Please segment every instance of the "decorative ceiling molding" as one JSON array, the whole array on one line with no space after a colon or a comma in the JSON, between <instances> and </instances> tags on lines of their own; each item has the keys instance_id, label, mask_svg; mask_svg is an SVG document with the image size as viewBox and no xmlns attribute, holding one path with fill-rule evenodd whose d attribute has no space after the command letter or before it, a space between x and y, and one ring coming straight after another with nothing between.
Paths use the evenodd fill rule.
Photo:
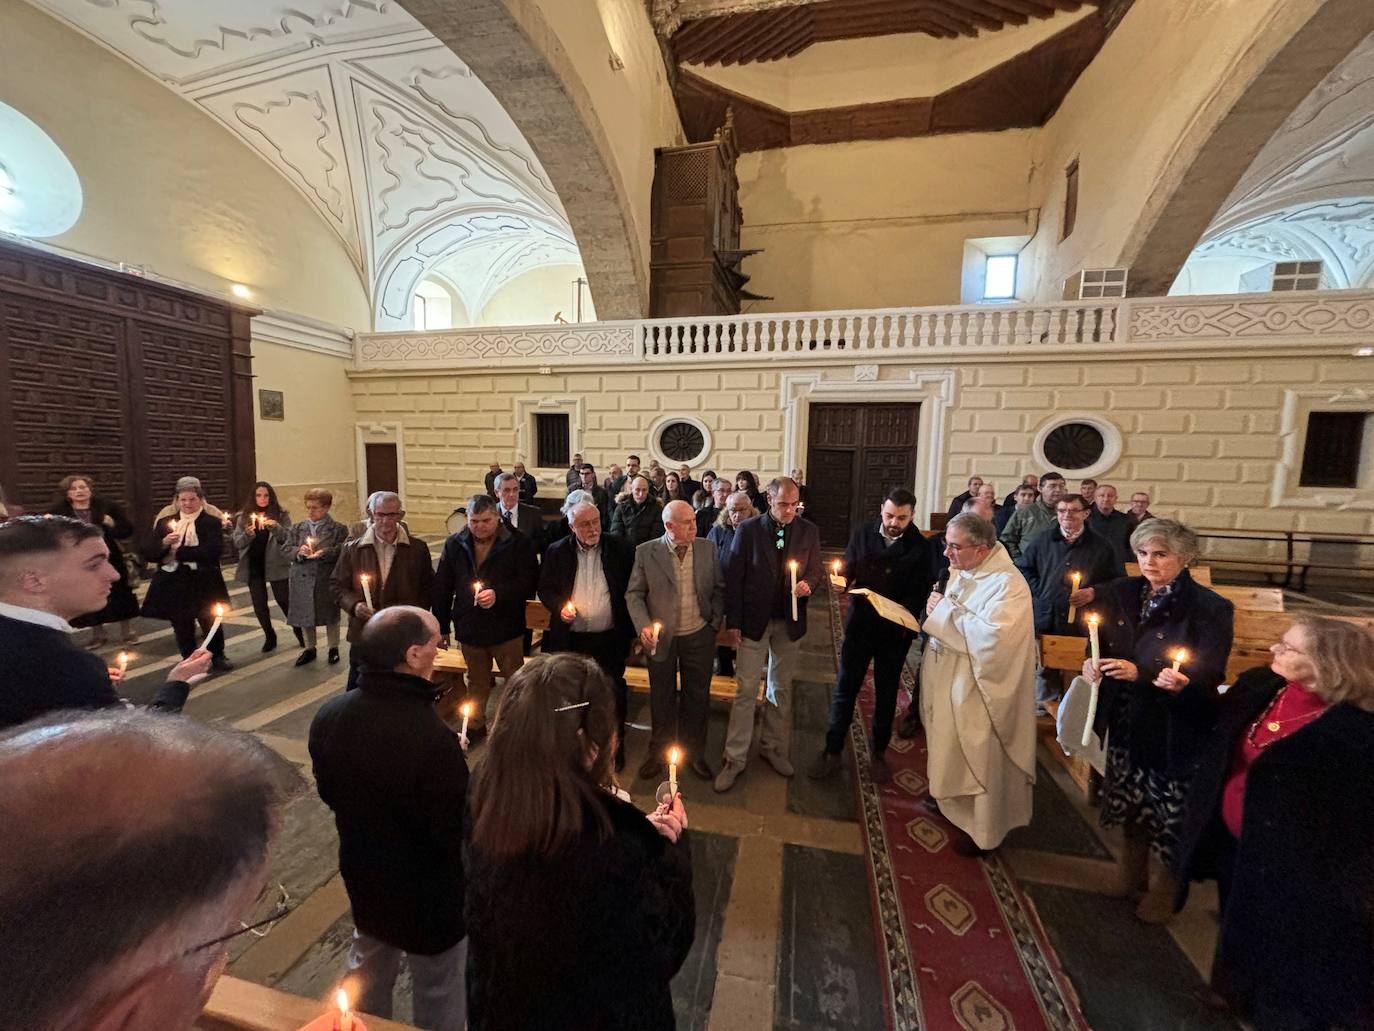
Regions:
<instances>
[{"instance_id":1,"label":"decorative ceiling molding","mask_svg":"<svg viewBox=\"0 0 1374 1031\"><path fill-rule=\"evenodd\" d=\"M33 4L124 58L209 114L277 169L299 191L336 234L369 291L376 329L408 328L410 293L400 296L434 266L474 246L484 251L495 234L515 258L500 265L506 281L545 263L542 248L556 246L565 260L581 263L561 201L533 151L509 116L472 71L393 0L29 0ZM465 298L489 297L499 287L488 264L460 264L472 277L456 285Z\"/></svg>"},{"instance_id":2,"label":"decorative ceiling molding","mask_svg":"<svg viewBox=\"0 0 1374 1031\"><path fill-rule=\"evenodd\" d=\"M1012 59L932 97L910 98L841 107L791 112L726 89L684 69L678 69L676 89L678 104L689 139L697 143L710 139L730 108L734 110L736 133L742 152L801 145L1041 126L1052 115L1079 76L1100 50L1115 22L1108 17L1132 0L1120 0L1113 6L1093 13Z\"/></svg>"}]
</instances>

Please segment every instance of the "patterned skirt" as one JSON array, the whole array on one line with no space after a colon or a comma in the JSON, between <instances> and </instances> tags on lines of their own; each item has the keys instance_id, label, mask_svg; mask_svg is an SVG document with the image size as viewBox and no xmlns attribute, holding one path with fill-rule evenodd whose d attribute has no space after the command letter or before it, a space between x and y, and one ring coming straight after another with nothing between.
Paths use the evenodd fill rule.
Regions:
<instances>
[{"instance_id":1,"label":"patterned skirt","mask_svg":"<svg viewBox=\"0 0 1374 1031\"><path fill-rule=\"evenodd\" d=\"M1105 780L1101 803L1100 823L1104 828L1130 823L1138 826L1149 836L1152 850L1164 864L1171 866L1182 820L1187 781L1170 778L1160 771L1132 765L1127 745L1110 743L1107 750Z\"/></svg>"}]
</instances>

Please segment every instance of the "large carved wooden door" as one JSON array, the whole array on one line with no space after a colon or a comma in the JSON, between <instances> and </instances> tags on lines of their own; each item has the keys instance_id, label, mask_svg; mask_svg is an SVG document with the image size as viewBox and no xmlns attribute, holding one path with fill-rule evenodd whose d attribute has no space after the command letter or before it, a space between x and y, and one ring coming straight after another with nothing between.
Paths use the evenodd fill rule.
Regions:
<instances>
[{"instance_id":1,"label":"large carved wooden door","mask_svg":"<svg viewBox=\"0 0 1374 1031\"><path fill-rule=\"evenodd\" d=\"M810 405L806 475L808 497L806 516L819 526L823 546L844 547L853 526L862 520L875 519L885 495L897 486L912 488L915 476L920 404L839 403Z\"/></svg>"}]
</instances>

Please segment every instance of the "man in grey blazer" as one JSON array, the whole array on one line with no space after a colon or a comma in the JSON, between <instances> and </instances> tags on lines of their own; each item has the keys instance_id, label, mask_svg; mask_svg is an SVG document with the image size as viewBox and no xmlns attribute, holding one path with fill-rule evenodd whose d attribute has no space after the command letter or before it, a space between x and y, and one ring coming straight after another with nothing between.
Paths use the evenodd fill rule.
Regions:
<instances>
[{"instance_id":1,"label":"man in grey blazer","mask_svg":"<svg viewBox=\"0 0 1374 1031\"><path fill-rule=\"evenodd\" d=\"M714 543L696 538L695 515L689 503L673 500L662 513L665 535L638 546L626 596L628 610L648 658L652 728L648 757L638 772L641 779L654 779L664 771L666 751L675 743L682 749L693 773L709 781L714 775L705 758L712 664L717 633L724 614L724 581Z\"/></svg>"}]
</instances>

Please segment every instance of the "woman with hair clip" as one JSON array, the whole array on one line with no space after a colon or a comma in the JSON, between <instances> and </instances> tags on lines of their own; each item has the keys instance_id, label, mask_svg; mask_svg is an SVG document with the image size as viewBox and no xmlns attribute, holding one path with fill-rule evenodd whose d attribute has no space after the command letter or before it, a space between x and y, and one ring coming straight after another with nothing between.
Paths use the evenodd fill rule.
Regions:
<instances>
[{"instance_id":1,"label":"woman with hair clip","mask_svg":"<svg viewBox=\"0 0 1374 1031\"><path fill-rule=\"evenodd\" d=\"M272 485L264 480L255 483L253 495L235 519L232 537L240 558L234 579L248 585L255 615L264 633L263 653L276 649L277 639L268 603L268 587L285 617L289 615L291 561L283 549L291 526L290 514L280 505ZM303 646L304 638L300 627L292 627L298 643Z\"/></svg>"},{"instance_id":2,"label":"woman with hair clip","mask_svg":"<svg viewBox=\"0 0 1374 1031\"><path fill-rule=\"evenodd\" d=\"M109 553L109 562L119 575L119 579L113 583L105 607L98 612L81 616L70 623L74 628L93 627L93 635L87 647L102 648L108 640L105 628L110 623L119 622L122 641L127 644L137 643L138 638L131 621L138 615L139 605L131 587L129 573L117 538L131 538L134 529L119 504L94 494L95 480L89 475L67 475L59 483L60 500L50 509L51 514L68 516L100 527Z\"/></svg>"},{"instance_id":3,"label":"woman with hair clip","mask_svg":"<svg viewBox=\"0 0 1374 1031\"><path fill-rule=\"evenodd\" d=\"M532 658L506 684L482 760L474 774L466 920L469 939L469 1031L532 1031L594 1028L598 1031L669 1031L675 1026L669 982L684 962L695 935L695 912L685 811L680 794L645 817L614 781L617 723L611 685L599 667L584 656L565 652Z\"/></svg>"}]
</instances>

